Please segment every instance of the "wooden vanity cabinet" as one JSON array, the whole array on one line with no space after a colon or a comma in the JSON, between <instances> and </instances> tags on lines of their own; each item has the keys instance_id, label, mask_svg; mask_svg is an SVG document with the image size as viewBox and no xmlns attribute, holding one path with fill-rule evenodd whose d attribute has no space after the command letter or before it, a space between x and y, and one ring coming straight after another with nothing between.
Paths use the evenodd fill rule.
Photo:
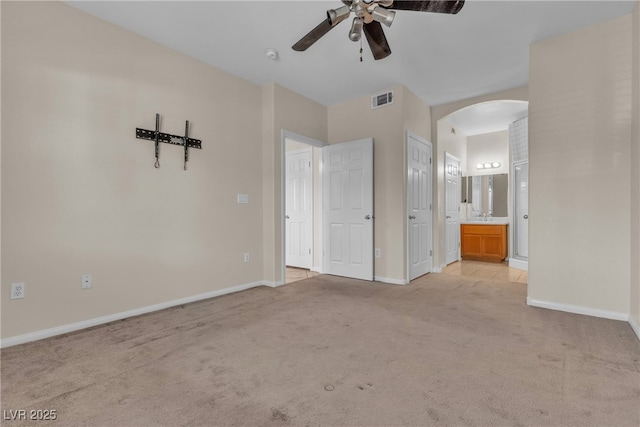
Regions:
<instances>
[{"instance_id":1,"label":"wooden vanity cabinet","mask_svg":"<svg viewBox=\"0 0 640 427\"><path fill-rule=\"evenodd\" d=\"M486 261L493 262L502 262L507 256L507 224L461 224L461 257L465 259Z\"/></svg>"}]
</instances>

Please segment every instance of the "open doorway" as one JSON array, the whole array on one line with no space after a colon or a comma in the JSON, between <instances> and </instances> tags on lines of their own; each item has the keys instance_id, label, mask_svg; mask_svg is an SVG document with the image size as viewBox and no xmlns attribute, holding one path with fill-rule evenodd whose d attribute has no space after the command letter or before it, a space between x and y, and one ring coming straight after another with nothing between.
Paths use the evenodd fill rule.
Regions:
<instances>
[{"instance_id":1,"label":"open doorway","mask_svg":"<svg viewBox=\"0 0 640 427\"><path fill-rule=\"evenodd\" d=\"M516 191L516 186L523 190L527 185L527 178L523 174L529 170L522 166L523 155L527 159L528 147L515 147L513 139L515 125L527 124L528 101L497 100L466 106L438 120L438 156L446 157L445 153L451 154L460 159L460 172L462 179L459 189L451 189L448 184L448 165L443 161L438 178L440 182L441 200L457 199L460 224L472 223L474 228L479 223L506 225L504 250L496 243L496 251L501 253L498 258L506 265L517 256L527 255L527 228L521 223L529 217L521 210L526 207L526 193ZM448 230L446 217L452 216L442 208L440 214L441 255L440 260L442 268L452 261L448 250L460 245L461 235L455 243L448 240L456 234ZM526 263L515 263L510 266L526 270ZM483 246L478 244L478 251L474 250L474 257L481 256ZM465 259L464 251L460 251L459 259ZM453 190L458 194L447 194ZM497 258L492 252L490 257Z\"/></svg>"},{"instance_id":2,"label":"open doorway","mask_svg":"<svg viewBox=\"0 0 640 427\"><path fill-rule=\"evenodd\" d=\"M289 140L286 145L285 160L286 175L285 186L285 233L286 249L285 262L287 267L310 270L312 266L313 228L313 154L312 147Z\"/></svg>"},{"instance_id":3,"label":"open doorway","mask_svg":"<svg viewBox=\"0 0 640 427\"><path fill-rule=\"evenodd\" d=\"M282 132L281 171L282 180L281 192L282 226L281 230L282 264L281 274L287 283L287 263L296 264L287 255L292 248L295 255L299 254L299 249L310 251L312 261L311 268L307 269L305 264L303 271L324 274L329 274L372 281L374 277L373 246L373 138L367 138L328 145L316 140L283 130ZM295 205L295 191L291 190L287 199L288 172L286 159L288 147L293 156L304 151L304 145L312 146L311 167L313 171L310 200L312 207L311 245L298 243L295 226L288 227L286 222L292 220L292 211L286 211ZM289 175L298 176L299 168L293 168ZM294 162L304 161L296 157Z\"/></svg>"},{"instance_id":4,"label":"open doorway","mask_svg":"<svg viewBox=\"0 0 640 427\"><path fill-rule=\"evenodd\" d=\"M283 210L284 214L283 267L283 275L286 284L308 278L321 273L321 258L322 214L321 207L322 183L320 178L321 148L325 144L319 141L290 132L284 131L283 136Z\"/></svg>"}]
</instances>

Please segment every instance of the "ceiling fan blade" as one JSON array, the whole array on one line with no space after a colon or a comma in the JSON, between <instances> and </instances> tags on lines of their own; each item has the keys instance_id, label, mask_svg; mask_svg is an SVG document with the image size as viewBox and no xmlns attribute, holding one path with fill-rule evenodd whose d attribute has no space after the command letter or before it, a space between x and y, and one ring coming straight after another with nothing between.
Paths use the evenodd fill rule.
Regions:
<instances>
[{"instance_id":1,"label":"ceiling fan blade","mask_svg":"<svg viewBox=\"0 0 640 427\"><path fill-rule=\"evenodd\" d=\"M327 18L318 25L296 43L292 47L293 50L300 51L304 51L308 48L333 28L330 22L329 18Z\"/></svg>"},{"instance_id":2,"label":"ceiling fan blade","mask_svg":"<svg viewBox=\"0 0 640 427\"><path fill-rule=\"evenodd\" d=\"M436 0L414 1L394 0L390 6L386 7L387 9L404 10L423 12L443 13L452 14L457 14L462 8L464 6L465 0Z\"/></svg>"},{"instance_id":3,"label":"ceiling fan blade","mask_svg":"<svg viewBox=\"0 0 640 427\"><path fill-rule=\"evenodd\" d=\"M391 54L391 51L380 22L372 21L372 22L365 24L363 29L375 60L379 60L385 58Z\"/></svg>"}]
</instances>

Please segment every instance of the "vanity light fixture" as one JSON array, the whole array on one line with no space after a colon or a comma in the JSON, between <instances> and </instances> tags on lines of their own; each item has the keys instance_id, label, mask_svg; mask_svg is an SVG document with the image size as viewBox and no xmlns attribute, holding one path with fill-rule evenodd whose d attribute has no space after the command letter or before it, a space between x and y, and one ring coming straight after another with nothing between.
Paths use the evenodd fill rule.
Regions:
<instances>
[{"instance_id":1,"label":"vanity light fixture","mask_svg":"<svg viewBox=\"0 0 640 427\"><path fill-rule=\"evenodd\" d=\"M492 162L480 163L479 162L476 166L477 169L486 169L499 168L501 165L501 163L496 161Z\"/></svg>"}]
</instances>

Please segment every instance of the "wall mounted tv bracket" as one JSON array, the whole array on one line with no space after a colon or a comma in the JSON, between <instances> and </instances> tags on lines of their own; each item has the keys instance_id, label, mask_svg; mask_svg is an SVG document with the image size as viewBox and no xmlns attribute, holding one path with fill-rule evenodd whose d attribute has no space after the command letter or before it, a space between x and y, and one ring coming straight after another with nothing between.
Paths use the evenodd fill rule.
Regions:
<instances>
[{"instance_id":1,"label":"wall mounted tv bracket","mask_svg":"<svg viewBox=\"0 0 640 427\"><path fill-rule=\"evenodd\" d=\"M160 168L159 157L159 143L165 143L184 146L184 170L187 170L188 152L188 147L199 149L201 149L201 140L189 138L189 120L186 121L184 136L180 136L159 132L160 114L156 113L156 120L155 131L136 128L136 138L148 140L155 142L155 168Z\"/></svg>"}]
</instances>

